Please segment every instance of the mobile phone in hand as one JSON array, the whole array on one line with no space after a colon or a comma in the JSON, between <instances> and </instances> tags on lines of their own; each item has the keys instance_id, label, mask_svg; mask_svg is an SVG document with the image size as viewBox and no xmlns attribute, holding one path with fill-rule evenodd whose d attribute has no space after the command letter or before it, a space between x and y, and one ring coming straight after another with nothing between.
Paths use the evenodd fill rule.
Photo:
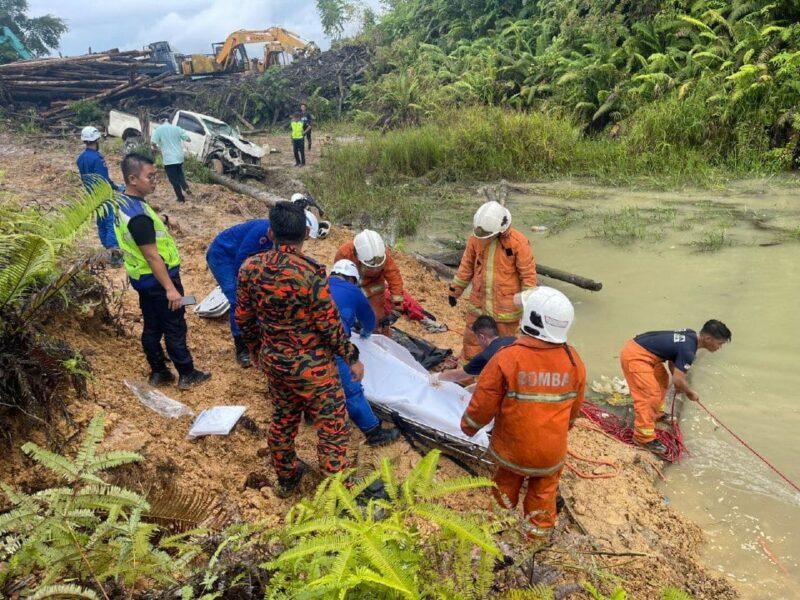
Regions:
<instances>
[{"instance_id":1,"label":"mobile phone in hand","mask_svg":"<svg viewBox=\"0 0 800 600\"><path fill-rule=\"evenodd\" d=\"M197 302L195 296L191 295L187 296L183 296L181 300L181 305L184 306L195 305Z\"/></svg>"}]
</instances>

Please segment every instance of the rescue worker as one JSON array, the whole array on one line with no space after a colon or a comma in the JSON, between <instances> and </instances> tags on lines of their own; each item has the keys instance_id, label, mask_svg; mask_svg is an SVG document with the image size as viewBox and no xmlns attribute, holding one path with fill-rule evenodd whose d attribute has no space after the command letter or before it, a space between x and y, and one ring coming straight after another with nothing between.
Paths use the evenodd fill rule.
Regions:
<instances>
[{"instance_id":1,"label":"rescue worker","mask_svg":"<svg viewBox=\"0 0 800 600\"><path fill-rule=\"evenodd\" d=\"M469 310L464 331L462 357L464 361L468 361L480 352L481 348L471 327L478 316L484 314L493 317L497 323L500 336L516 335L522 313L514 303L514 295L537 285L536 265L529 241L523 234L511 226L511 216L509 211L497 202L491 201L482 205L474 215L473 234L469 239L458 269L449 289L448 301L453 308L468 285L472 283Z\"/></svg>"},{"instance_id":2,"label":"rescue worker","mask_svg":"<svg viewBox=\"0 0 800 600\"><path fill-rule=\"evenodd\" d=\"M186 390L209 379L211 375L195 368L186 340L187 332L183 302L183 288L180 276L180 259L177 247L167 228L155 212L145 201L145 197L155 190L156 172L153 162L149 157L134 153L126 156L120 164L127 192L120 195L118 204L115 208L114 230L123 256L124 265L133 288L137 291L143 319L141 342L151 370L150 385L157 386L175 381L174 375L167 366L160 339L165 338L167 354L179 373L178 388Z\"/></svg>"},{"instance_id":3,"label":"rescue worker","mask_svg":"<svg viewBox=\"0 0 800 600\"><path fill-rule=\"evenodd\" d=\"M331 295L339 311L346 334L349 336L357 324L360 325L360 336L365 339L370 336L376 325L375 314L370 304L362 291L358 286L359 278L358 267L351 261L343 259L333 265L329 279L329 284ZM335 357L346 400L347 410L350 418L364 434L368 445L373 446L384 446L397 440L400 434L397 428L384 429L364 395L364 391L361 383L352 379L349 367L339 355Z\"/></svg>"},{"instance_id":4,"label":"rescue worker","mask_svg":"<svg viewBox=\"0 0 800 600\"><path fill-rule=\"evenodd\" d=\"M367 229L356 235L352 241L347 242L340 247L335 256L335 261L346 259L359 266L360 286L367 297L374 311L379 327L386 316L384 305L385 290L388 285L391 296L392 307L399 313L402 309L404 294L404 285L400 271L381 237L377 232ZM383 327L381 333L389 336L391 332L389 327Z\"/></svg>"},{"instance_id":5,"label":"rescue worker","mask_svg":"<svg viewBox=\"0 0 800 600\"><path fill-rule=\"evenodd\" d=\"M293 114L291 120L291 135L293 150L295 161L295 166L305 166L305 137L304 126L299 114Z\"/></svg>"},{"instance_id":6,"label":"rescue worker","mask_svg":"<svg viewBox=\"0 0 800 600\"><path fill-rule=\"evenodd\" d=\"M237 278L240 266L250 256L270 249L274 246L268 236L269 219L256 219L235 225L218 234L209 246L206 255L207 264L229 303L230 326L235 348L237 362L244 368L251 366L251 359L247 347L242 340L235 318ZM316 217L308 211L305 212L311 238L317 238L318 225Z\"/></svg>"},{"instance_id":7,"label":"rescue worker","mask_svg":"<svg viewBox=\"0 0 800 600\"><path fill-rule=\"evenodd\" d=\"M667 447L656 438L655 422L665 416L665 398L670 382L670 372L677 393L682 393L693 402L699 400L699 394L689 385L686 374L694 362L698 348L716 352L733 337L726 324L713 319L706 322L698 334L692 329L657 331L643 333L626 342L620 354L620 361L633 401L635 414L634 427L634 441L661 457L667 452Z\"/></svg>"},{"instance_id":8,"label":"rescue worker","mask_svg":"<svg viewBox=\"0 0 800 600\"><path fill-rule=\"evenodd\" d=\"M183 166L185 155L182 142L191 140L184 129L170 123L165 118L160 125L156 128L151 137L151 144L157 146L161 153L163 165L178 202L185 202L185 194L191 196L185 176Z\"/></svg>"},{"instance_id":9,"label":"rescue worker","mask_svg":"<svg viewBox=\"0 0 800 600\"><path fill-rule=\"evenodd\" d=\"M105 160L99 149L100 132L95 126L85 126L81 132L81 139L86 147L76 160L82 182L87 191L91 192L94 185L98 180L104 180L116 191L124 191L124 186L118 185L111 180ZM114 249L119 247L114 231L114 218L112 202L106 202L96 216L98 235L103 246L108 249ZM114 266L122 266L121 260Z\"/></svg>"},{"instance_id":10,"label":"rescue worker","mask_svg":"<svg viewBox=\"0 0 800 600\"><path fill-rule=\"evenodd\" d=\"M354 381L361 381L364 366L358 360L358 348L350 342L331 297L323 267L302 253L303 244L309 232L304 211L298 204L281 201L270 209L268 235L274 244L273 249L248 257L239 270L235 316L243 341L268 378L274 407L268 437L271 459L278 477L278 492L282 497L291 494L300 483L306 468L297 458L294 442L304 410L314 415L318 438L317 451L320 470L330 475L348 468L347 448L349 433L344 395L334 360L339 355L349 367Z\"/></svg>"},{"instance_id":11,"label":"rescue worker","mask_svg":"<svg viewBox=\"0 0 800 600\"><path fill-rule=\"evenodd\" d=\"M542 286L527 293L524 302L520 337L513 343L500 349L485 367L478 380L476 389L461 420L462 431L470 437L494 420L488 453L498 464L494 479L497 488L492 491L499 505L511 509L517 505L523 484L527 479L527 489L523 503L524 513L531 526L529 534L534 539L548 536L556 521L556 502L558 486L566 455L568 432L577 417L584 398L586 374L584 365L576 350L567 344L567 335L574 319L574 309L568 298L558 290Z\"/></svg>"},{"instance_id":12,"label":"rescue worker","mask_svg":"<svg viewBox=\"0 0 800 600\"><path fill-rule=\"evenodd\" d=\"M516 336L506 336L500 337L496 321L488 315L480 315L472 325L472 330L481 349L480 353L475 356L461 368L452 369L432 374L430 380L432 385L437 386L439 382L446 381L459 383L468 381L479 376L492 357L502 348L516 342Z\"/></svg>"}]
</instances>

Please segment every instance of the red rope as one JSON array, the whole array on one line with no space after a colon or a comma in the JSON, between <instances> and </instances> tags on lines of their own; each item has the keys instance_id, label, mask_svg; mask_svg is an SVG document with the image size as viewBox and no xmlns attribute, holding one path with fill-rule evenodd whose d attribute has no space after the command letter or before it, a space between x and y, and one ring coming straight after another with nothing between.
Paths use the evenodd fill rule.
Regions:
<instances>
[{"instance_id":1,"label":"red rope","mask_svg":"<svg viewBox=\"0 0 800 600\"><path fill-rule=\"evenodd\" d=\"M777 468L768 460L758 452L744 440L727 426L701 402L697 400L697 404L723 428L740 443L764 463L787 483L797 491L800 492L800 486L790 479Z\"/></svg>"},{"instance_id":2,"label":"red rope","mask_svg":"<svg viewBox=\"0 0 800 600\"><path fill-rule=\"evenodd\" d=\"M634 430L625 421L614 414L596 405L585 402L581 409L582 414L613 438L633 447L637 447L634 440ZM678 424L674 417L675 404L673 396L672 419L672 431L656 429L656 437L668 450L662 458L670 462L678 462L685 452L682 435Z\"/></svg>"}]
</instances>

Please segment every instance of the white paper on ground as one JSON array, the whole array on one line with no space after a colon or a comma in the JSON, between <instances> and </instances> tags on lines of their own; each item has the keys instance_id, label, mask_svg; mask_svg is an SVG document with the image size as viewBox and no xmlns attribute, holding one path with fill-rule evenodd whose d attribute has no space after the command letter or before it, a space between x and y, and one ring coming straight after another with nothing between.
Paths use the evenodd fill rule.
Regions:
<instances>
[{"instance_id":1,"label":"white paper on ground","mask_svg":"<svg viewBox=\"0 0 800 600\"><path fill-rule=\"evenodd\" d=\"M484 429L470 439L460 429L461 417L469 402L471 394L455 383L443 382L436 389L430 385L428 372L411 355L405 348L385 336L375 334L365 340L355 335L350 338L359 349L365 372L362 382L366 397L371 401L396 412L402 416L459 439L466 440L482 447L488 447L488 437Z\"/></svg>"},{"instance_id":2,"label":"white paper on ground","mask_svg":"<svg viewBox=\"0 0 800 600\"><path fill-rule=\"evenodd\" d=\"M132 382L125 380L125 384L143 405L167 418L177 418L186 415L193 416L195 413L185 405L177 401L170 398L155 388L143 382Z\"/></svg>"},{"instance_id":3,"label":"white paper on ground","mask_svg":"<svg viewBox=\"0 0 800 600\"><path fill-rule=\"evenodd\" d=\"M246 410L246 406L236 405L232 406L218 406L207 409L201 412L194 422L188 434L188 438L191 439L207 435L227 435Z\"/></svg>"}]
</instances>

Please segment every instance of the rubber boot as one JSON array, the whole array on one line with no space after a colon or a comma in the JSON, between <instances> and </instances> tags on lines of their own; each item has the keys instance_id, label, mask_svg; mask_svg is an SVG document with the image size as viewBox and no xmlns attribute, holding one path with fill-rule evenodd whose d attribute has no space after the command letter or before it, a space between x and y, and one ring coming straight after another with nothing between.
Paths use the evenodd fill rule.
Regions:
<instances>
[{"instance_id":1,"label":"rubber boot","mask_svg":"<svg viewBox=\"0 0 800 600\"><path fill-rule=\"evenodd\" d=\"M295 492L307 470L307 466L301 461L299 461L295 472L292 476L283 479L279 478L276 491L276 495L281 498L286 498Z\"/></svg>"},{"instance_id":2,"label":"rubber boot","mask_svg":"<svg viewBox=\"0 0 800 600\"><path fill-rule=\"evenodd\" d=\"M365 432L366 439L368 446L377 447L388 445L396 441L400 436L400 431L395 427L383 429L379 423L377 426Z\"/></svg>"},{"instance_id":3,"label":"rubber boot","mask_svg":"<svg viewBox=\"0 0 800 600\"><path fill-rule=\"evenodd\" d=\"M236 354L236 359L239 365L243 368L249 368L251 365L251 359L249 351L247 347L241 339L240 337L234 337L235 350Z\"/></svg>"},{"instance_id":4,"label":"rubber boot","mask_svg":"<svg viewBox=\"0 0 800 600\"><path fill-rule=\"evenodd\" d=\"M641 443L637 442L637 445L648 450L654 454L660 457L665 457L668 451L666 446L660 441L657 439L647 443Z\"/></svg>"}]
</instances>

